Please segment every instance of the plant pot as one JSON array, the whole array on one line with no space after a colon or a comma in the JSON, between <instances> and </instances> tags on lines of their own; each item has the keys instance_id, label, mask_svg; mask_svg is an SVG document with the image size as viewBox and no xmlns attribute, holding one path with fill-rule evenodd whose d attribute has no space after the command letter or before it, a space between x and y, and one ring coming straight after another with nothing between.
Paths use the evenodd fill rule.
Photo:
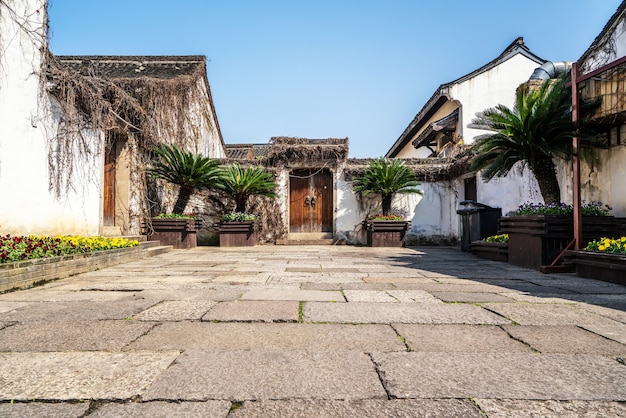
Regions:
<instances>
[{"instance_id":1,"label":"plant pot","mask_svg":"<svg viewBox=\"0 0 626 418\"><path fill-rule=\"evenodd\" d=\"M219 226L220 246L224 247L255 246L258 242L258 221L222 221Z\"/></svg>"},{"instance_id":2,"label":"plant pot","mask_svg":"<svg viewBox=\"0 0 626 418\"><path fill-rule=\"evenodd\" d=\"M500 232L509 234L508 251L508 262L517 266L539 270L543 266L551 265L574 238L573 215L539 215L537 216L507 216L500 218ZM610 235L614 235L617 225L616 218L609 216L583 216L583 240L588 241Z\"/></svg>"},{"instance_id":3,"label":"plant pot","mask_svg":"<svg viewBox=\"0 0 626 418\"><path fill-rule=\"evenodd\" d=\"M363 225L367 232L367 246L374 247L403 247L405 244L406 235L409 225L409 221L363 221Z\"/></svg>"},{"instance_id":4,"label":"plant pot","mask_svg":"<svg viewBox=\"0 0 626 418\"><path fill-rule=\"evenodd\" d=\"M508 243L476 241L475 241L470 244L469 249L471 253L481 258L497 261L508 262Z\"/></svg>"},{"instance_id":5,"label":"plant pot","mask_svg":"<svg viewBox=\"0 0 626 418\"><path fill-rule=\"evenodd\" d=\"M626 285L626 254L618 254L579 250L574 251L567 251L565 254L565 262L574 265L577 275L582 277Z\"/></svg>"},{"instance_id":6,"label":"plant pot","mask_svg":"<svg viewBox=\"0 0 626 418\"><path fill-rule=\"evenodd\" d=\"M151 218L152 230L148 235L148 240L158 240L163 245L171 245L176 249L189 249L197 246L197 240L196 233L200 226L200 221L188 218Z\"/></svg>"}]
</instances>

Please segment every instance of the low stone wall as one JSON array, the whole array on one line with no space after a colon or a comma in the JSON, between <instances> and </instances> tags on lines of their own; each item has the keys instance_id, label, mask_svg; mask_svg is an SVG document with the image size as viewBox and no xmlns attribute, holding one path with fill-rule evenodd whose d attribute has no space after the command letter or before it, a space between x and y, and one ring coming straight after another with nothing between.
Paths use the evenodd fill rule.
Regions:
<instances>
[{"instance_id":1,"label":"low stone wall","mask_svg":"<svg viewBox=\"0 0 626 418\"><path fill-rule=\"evenodd\" d=\"M164 251L156 251L158 243L143 243L136 247L99 251L91 253L70 255L58 257L28 260L10 263L0 264L0 292L26 288L52 281L91 271L97 270L119 264L133 261L158 254Z\"/></svg>"}]
</instances>

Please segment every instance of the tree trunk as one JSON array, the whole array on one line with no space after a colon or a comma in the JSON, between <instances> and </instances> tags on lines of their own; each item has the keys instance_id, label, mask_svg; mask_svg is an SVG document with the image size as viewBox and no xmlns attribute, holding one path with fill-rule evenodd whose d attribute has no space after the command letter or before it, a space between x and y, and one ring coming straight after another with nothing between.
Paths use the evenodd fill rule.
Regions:
<instances>
[{"instance_id":1,"label":"tree trunk","mask_svg":"<svg viewBox=\"0 0 626 418\"><path fill-rule=\"evenodd\" d=\"M236 200L236 207L235 211L238 212L245 213L246 209L247 196L245 197L238 197L234 200Z\"/></svg>"},{"instance_id":2,"label":"tree trunk","mask_svg":"<svg viewBox=\"0 0 626 418\"><path fill-rule=\"evenodd\" d=\"M382 207L383 215L389 215L391 211L392 197L394 196L390 195L382 195Z\"/></svg>"},{"instance_id":3,"label":"tree trunk","mask_svg":"<svg viewBox=\"0 0 626 418\"><path fill-rule=\"evenodd\" d=\"M553 160L548 156L540 159L533 164L530 168L534 175L538 183L543 199L546 204L557 203L561 203L560 189L556 173L556 167Z\"/></svg>"},{"instance_id":4,"label":"tree trunk","mask_svg":"<svg viewBox=\"0 0 626 418\"><path fill-rule=\"evenodd\" d=\"M173 214L183 214L186 207L190 199L193 189L185 187L181 187L175 204L173 210Z\"/></svg>"}]
</instances>

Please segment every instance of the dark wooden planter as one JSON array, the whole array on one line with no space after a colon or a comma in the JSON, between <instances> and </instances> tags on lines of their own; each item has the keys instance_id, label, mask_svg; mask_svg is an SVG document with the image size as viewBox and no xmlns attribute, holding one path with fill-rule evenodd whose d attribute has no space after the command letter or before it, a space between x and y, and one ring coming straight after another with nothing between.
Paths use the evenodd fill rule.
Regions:
<instances>
[{"instance_id":1,"label":"dark wooden planter","mask_svg":"<svg viewBox=\"0 0 626 418\"><path fill-rule=\"evenodd\" d=\"M196 234L201 222L194 219L174 218L151 218L152 229L152 233L147 235L149 240L158 240L163 245L171 245L176 249L189 249L197 246L197 239Z\"/></svg>"},{"instance_id":2,"label":"dark wooden planter","mask_svg":"<svg viewBox=\"0 0 626 418\"><path fill-rule=\"evenodd\" d=\"M574 265L577 275L582 277L626 285L626 255L579 250L575 251L567 251L565 254L565 262Z\"/></svg>"},{"instance_id":3,"label":"dark wooden planter","mask_svg":"<svg viewBox=\"0 0 626 418\"><path fill-rule=\"evenodd\" d=\"M405 245L406 233L409 225L409 221L364 221L363 223L367 233L367 245L371 247L402 247Z\"/></svg>"},{"instance_id":4,"label":"dark wooden planter","mask_svg":"<svg viewBox=\"0 0 626 418\"><path fill-rule=\"evenodd\" d=\"M481 258L498 261L508 262L508 243L489 242L479 241L474 241L469 245L470 252L477 256Z\"/></svg>"},{"instance_id":5,"label":"dark wooden planter","mask_svg":"<svg viewBox=\"0 0 626 418\"><path fill-rule=\"evenodd\" d=\"M220 241L220 246L226 247L249 246L255 246L258 242L258 221L232 221L226 222L224 221L220 223L219 229Z\"/></svg>"},{"instance_id":6,"label":"dark wooden planter","mask_svg":"<svg viewBox=\"0 0 626 418\"><path fill-rule=\"evenodd\" d=\"M573 239L573 215L541 215L539 216L508 216L500 218L500 233L505 233L509 235L509 247L508 262L514 265L540 270L544 266L549 266L557 258ZM617 223L616 218L609 216L583 216L583 240L588 241L615 234Z\"/></svg>"}]
</instances>

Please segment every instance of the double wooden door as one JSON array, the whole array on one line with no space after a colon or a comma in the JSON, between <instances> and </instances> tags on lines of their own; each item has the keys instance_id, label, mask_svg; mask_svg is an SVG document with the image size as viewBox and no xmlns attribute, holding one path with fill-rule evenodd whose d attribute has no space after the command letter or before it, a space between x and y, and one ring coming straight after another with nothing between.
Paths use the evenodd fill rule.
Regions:
<instances>
[{"instance_id":1,"label":"double wooden door","mask_svg":"<svg viewBox=\"0 0 626 418\"><path fill-rule=\"evenodd\" d=\"M332 174L329 170L323 169L298 169L292 171L290 175L290 233L312 233L333 232L333 189Z\"/></svg>"}]
</instances>

